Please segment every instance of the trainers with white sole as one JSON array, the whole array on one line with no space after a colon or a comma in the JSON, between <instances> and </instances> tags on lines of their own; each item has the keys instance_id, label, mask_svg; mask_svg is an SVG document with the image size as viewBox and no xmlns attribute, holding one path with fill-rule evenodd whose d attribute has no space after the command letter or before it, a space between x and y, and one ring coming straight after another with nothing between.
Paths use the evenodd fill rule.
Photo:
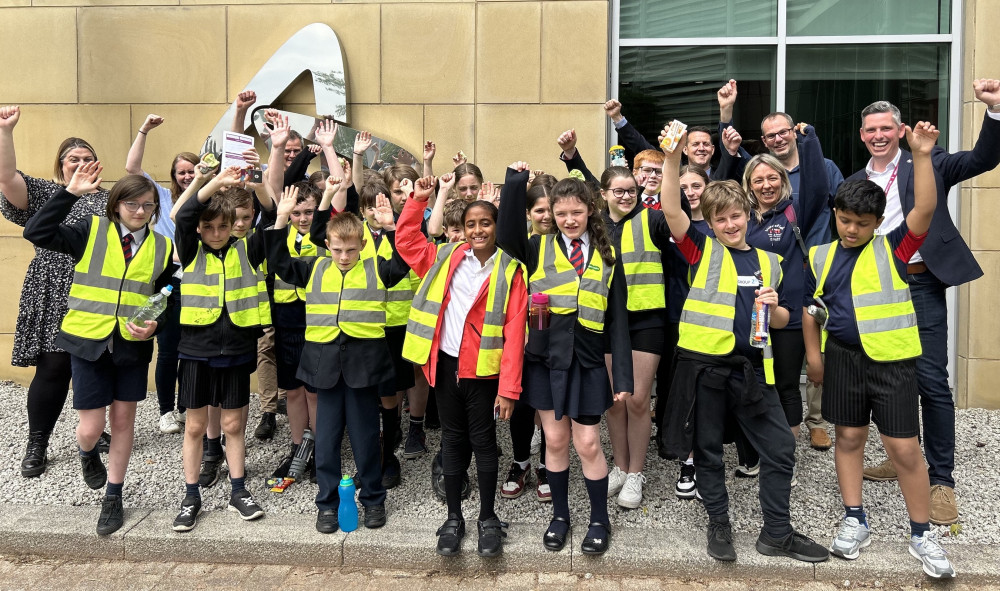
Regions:
<instances>
[{"instance_id":1,"label":"trainers with white sole","mask_svg":"<svg viewBox=\"0 0 1000 591\"><path fill-rule=\"evenodd\" d=\"M831 554L849 560L855 560L860 554L860 550L871 544L870 530L867 524L859 522L856 517L845 517L836 536L831 545L830 550Z\"/></svg>"},{"instance_id":2,"label":"trainers with white sole","mask_svg":"<svg viewBox=\"0 0 1000 591\"><path fill-rule=\"evenodd\" d=\"M182 432L182 427L177 421L173 411L162 414L159 420L159 429L162 434L176 434Z\"/></svg>"},{"instance_id":3,"label":"trainers with white sole","mask_svg":"<svg viewBox=\"0 0 1000 591\"><path fill-rule=\"evenodd\" d=\"M695 468L693 464L682 463L680 467L680 471L678 479L675 486L675 494L678 498L685 499L690 499L695 498L697 493L696 474Z\"/></svg>"},{"instance_id":4,"label":"trainers with white sole","mask_svg":"<svg viewBox=\"0 0 1000 591\"><path fill-rule=\"evenodd\" d=\"M616 495L620 492L624 485L627 477L627 473L614 465L608 474L608 496L611 497Z\"/></svg>"},{"instance_id":5,"label":"trainers with white sole","mask_svg":"<svg viewBox=\"0 0 1000 591\"><path fill-rule=\"evenodd\" d=\"M641 505L643 497L642 492L642 487L646 480L645 476L640 472L636 473L627 473L626 480L617 498L617 505L631 509L636 509Z\"/></svg>"},{"instance_id":6,"label":"trainers with white sole","mask_svg":"<svg viewBox=\"0 0 1000 591\"><path fill-rule=\"evenodd\" d=\"M956 576L955 570L947 557L947 553L940 545L937 534L931 531L927 531L921 536L911 536L909 548L910 554L921 561L924 572L929 576L935 578L952 578Z\"/></svg>"}]
</instances>

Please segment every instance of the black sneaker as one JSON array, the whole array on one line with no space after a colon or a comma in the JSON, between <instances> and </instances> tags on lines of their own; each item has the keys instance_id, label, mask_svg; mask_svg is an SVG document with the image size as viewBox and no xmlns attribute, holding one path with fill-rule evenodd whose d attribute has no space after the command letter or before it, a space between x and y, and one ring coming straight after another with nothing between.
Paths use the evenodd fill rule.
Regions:
<instances>
[{"instance_id":1,"label":"black sneaker","mask_svg":"<svg viewBox=\"0 0 1000 591\"><path fill-rule=\"evenodd\" d=\"M364 526L368 529L374 529L382 527L386 524L386 512L384 504L377 505L371 506L364 508Z\"/></svg>"},{"instance_id":2,"label":"black sneaker","mask_svg":"<svg viewBox=\"0 0 1000 591\"><path fill-rule=\"evenodd\" d=\"M823 562L829 558L829 551L810 538L794 531L781 539L773 539L762 531L756 543L756 549L759 553L770 556L784 556L807 562Z\"/></svg>"},{"instance_id":3,"label":"black sneaker","mask_svg":"<svg viewBox=\"0 0 1000 591\"><path fill-rule=\"evenodd\" d=\"M426 441L426 436L423 427L415 425L411 423L404 447L403 456L406 459L414 459L426 453L427 452Z\"/></svg>"},{"instance_id":4,"label":"black sneaker","mask_svg":"<svg viewBox=\"0 0 1000 591\"><path fill-rule=\"evenodd\" d=\"M111 441L111 435L106 432L102 432L97 444L98 452L101 453L106 454L109 452Z\"/></svg>"},{"instance_id":5,"label":"black sneaker","mask_svg":"<svg viewBox=\"0 0 1000 591\"><path fill-rule=\"evenodd\" d=\"M120 495L109 495L104 498L102 502L102 506L96 530L98 535L108 535L114 533L122 527L124 522L122 499Z\"/></svg>"},{"instance_id":6,"label":"black sneaker","mask_svg":"<svg viewBox=\"0 0 1000 591\"><path fill-rule=\"evenodd\" d=\"M276 427L276 419L274 413L266 412L262 414L261 419L254 432L254 437L260 440L270 440L273 438Z\"/></svg>"},{"instance_id":7,"label":"black sneaker","mask_svg":"<svg viewBox=\"0 0 1000 591\"><path fill-rule=\"evenodd\" d=\"M338 515L338 509L329 509L327 510L320 510L317 515L316 525L316 529L319 533L328 534L334 533L339 530Z\"/></svg>"},{"instance_id":8,"label":"black sneaker","mask_svg":"<svg viewBox=\"0 0 1000 591\"><path fill-rule=\"evenodd\" d=\"M436 550L439 555L446 556L452 556L458 554L461 548L461 541L465 534L465 523L464 519L455 514L449 514L448 518L435 534L438 536L437 548Z\"/></svg>"},{"instance_id":9,"label":"black sneaker","mask_svg":"<svg viewBox=\"0 0 1000 591\"><path fill-rule=\"evenodd\" d=\"M255 501L249 491L245 490L234 492L231 496L228 509L239 513L240 517L245 521L254 520L264 516L265 512Z\"/></svg>"},{"instance_id":10,"label":"black sneaker","mask_svg":"<svg viewBox=\"0 0 1000 591\"><path fill-rule=\"evenodd\" d=\"M287 400L283 398L279 398L276 404L276 413L282 415L287 415Z\"/></svg>"},{"instance_id":11,"label":"black sneaker","mask_svg":"<svg viewBox=\"0 0 1000 591\"><path fill-rule=\"evenodd\" d=\"M172 525L173 530L178 532L189 531L193 529L196 523L196 518L200 512L202 503L200 497L189 496L185 496L182 502L180 510Z\"/></svg>"},{"instance_id":12,"label":"black sneaker","mask_svg":"<svg viewBox=\"0 0 1000 591\"><path fill-rule=\"evenodd\" d=\"M395 454L390 454L385 465L382 472L382 485L387 490L397 487L401 484L401 468L399 460L396 458Z\"/></svg>"},{"instance_id":13,"label":"black sneaker","mask_svg":"<svg viewBox=\"0 0 1000 591\"><path fill-rule=\"evenodd\" d=\"M503 553L503 539L507 537L507 529L509 525L495 517L487 520L479 520L477 523L479 538L477 552L481 557L496 557Z\"/></svg>"},{"instance_id":14,"label":"black sneaker","mask_svg":"<svg viewBox=\"0 0 1000 591\"><path fill-rule=\"evenodd\" d=\"M735 551L732 541L732 531L730 522L722 523L714 521L710 521L708 525L707 540L707 553L712 557L721 561L735 561L737 557Z\"/></svg>"},{"instance_id":15,"label":"black sneaker","mask_svg":"<svg viewBox=\"0 0 1000 591\"><path fill-rule=\"evenodd\" d=\"M107 483L107 471L99 455L80 455L81 461L83 478L88 487L95 490L102 488Z\"/></svg>"},{"instance_id":16,"label":"black sneaker","mask_svg":"<svg viewBox=\"0 0 1000 591\"><path fill-rule=\"evenodd\" d=\"M220 474L220 468L224 459L223 456L203 456L199 477L198 484L202 487L206 488L211 487L218 481Z\"/></svg>"}]
</instances>

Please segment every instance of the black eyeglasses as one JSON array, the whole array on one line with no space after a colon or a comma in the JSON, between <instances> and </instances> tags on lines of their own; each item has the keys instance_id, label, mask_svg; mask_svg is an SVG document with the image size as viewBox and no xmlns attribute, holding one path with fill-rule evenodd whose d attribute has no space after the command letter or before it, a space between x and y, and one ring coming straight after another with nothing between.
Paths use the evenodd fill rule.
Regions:
<instances>
[{"instance_id":1,"label":"black eyeglasses","mask_svg":"<svg viewBox=\"0 0 1000 591\"><path fill-rule=\"evenodd\" d=\"M783 139L787 138L792 130L792 128L786 128L773 133L767 134L763 136L764 141L768 142L772 142L779 137Z\"/></svg>"},{"instance_id":2,"label":"black eyeglasses","mask_svg":"<svg viewBox=\"0 0 1000 591\"><path fill-rule=\"evenodd\" d=\"M610 189L613 195L618 198L622 198L627 194L632 197L635 197L637 194L637 189L635 188L628 189L618 188Z\"/></svg>"}]
</instances>

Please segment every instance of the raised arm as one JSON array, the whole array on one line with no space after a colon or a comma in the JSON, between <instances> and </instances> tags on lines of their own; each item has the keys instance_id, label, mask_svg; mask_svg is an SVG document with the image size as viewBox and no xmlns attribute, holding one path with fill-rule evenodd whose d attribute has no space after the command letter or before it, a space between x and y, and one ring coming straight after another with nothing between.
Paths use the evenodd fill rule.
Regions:
<instances>
[{"instance_id":1,"label":"raised arm","mask_svg":"<svg viewBox=\"0 0 1000 591\"><path fill-rule=\"evenodd\" d=\"M682 195L679 183L679 171L681 150L676 149L671 152L667 152L663 165L663 171L661 195L661 207L671 232L675 239L679 239L687 234L691 219L685 214L681 205ZM686 131L678 141L678 146L684 145L686 138ZM664 127L662 134L666 135L669 124Z\"/></svg>"},{"instance_id":2,"label":"raised arm","mask_svg":"<svg viewBox=\"0 0 1000 591\"><path fill-rule=\"evenodd\" d=\"M444 231L444 215L443 211L450 191L456 181L454 173L446 173L440 177L438 193L433 205L430 216L427 222L427 231L428 235L435 238L441 236Z\"/></svg>"},{"instance_id":3,"label":"raised arm","mask_svg":"<svg viewBox=\"0 0 1000 591\"><path fill-rule=\"evenodd\" d=\"M291 258L287 243L287 227L290 214L295 207L298 194L298 187L285 187L277 206L277 214L273 229L265 231L269 267L285 281L299 287L305 287L308 283L314 259Z\"/></svg>"},{"instance_id":4,"label":"raised arm","mask_svg":"<svg viewBox=\"0 0 1000 591\"><path fill-rule=\"evenodd\" d=\"M584 176L584 180L599 188L599 182L586 165L579 153L576 147L578 139L575 129L570 129L560 135L557 139L557 143L562 150L560 158L566 165L568 171L579 170Z\"/></svg>"},{"instance_id":5,"label":"raised arm","mask_svg":"<svg viewBox=\"0 0 1000 591\"><path fill-rule=\"evenodd\" d=\"M913 152L914 182L914 206L906 216L906 223L909 231L918 236L927 232L937 203L938 196L933 164L931 154L940 133L931 123L920 121L912 128L905 126L906 139Z\"/></svg>"},{"instance_id":6,"label":"raised arm","mask_svg":"<svg viewBox=\"0 0 1000 591\"><path fill-rule=\"evenodd\" d=\"M251 90L246 90L238 94L236 101L236 109L231 127L231 131L243 134L246 130L246 115L249 110L257 99L255 92Z\"/></svg>"},{"instance_id":7,"label":"raised arm","mask_svg":"<svg viewBox=\"0 0 1000 591\"><path fill-rule=\"evenodd\" d=\"M364 154L371 146L373 142L370 132L364 131L360 131L356 136L353 148L352 175L353 184L359 193L364 183Z\"/></svg>"},{"instance_id":8,"label":"raised arm","mask_svg":"<svg viewBox=\"0 0 1000 591\"><path fill-rule=\"evenodd\" d=\"M423 176L433 176L433 162L436 152L436 144L432 141L426 141L423 148Z\"/></svg>"},{"instance_id":9,"label":"raised arm","mask_svg":"<svg viewBox=\"0 0 1000 591\"><path fill-rule=\"evenodd\" d=\"M176 216L181 207L199 191L212 177L212 171L215 167L207 165L203 159L195 168L195 177L191 184L185 189L172 206L170 214L170 219L176 223Z\"/></svg>"},{"instance_id":10,"label":"raised arm","mask_svg":"<svg viewBox=\"0 0 1000 591\"><path fill-rule=\"evenodd\" d=\"M149 114L141 125L131 146L127 155L125 166L127 174L143 174L142 165L146 140L148 132L157 127L163 123L163 118L154 114Z\"/></svg>"},{"instance_id":11,"label":"raised arm","mask_svg":"<svg viewBox=\"0 0 1000 591\"><path fill-rule=\"evenodd\" d=\"M63 223L76 201L80 197L98 189L102 180L100 176L103 169L100 162L94 161L78 166L65 189L61 190L44 204L26 223L23 233L24 238L39 247L70 255L76 260L80 259L86 250L91 218L75 224L67 224Z\"/></svg>"},{"instance_id":12,"label":"raised arm","mask_svg":"<svg viewBox=\"0 0 1000 591\"><path fill-rule=\"evenodd\" d=\"M502 188L497 225L497 245L511 256L520 261L527 267L528 277L537 269L537 253L530 248L525 216L526 206L526 181L531 169L527 162L519 161L511 164L506 171L506 178Z\"/></svg>"},{"instance_id":13,"label":"raised arm","mask_svg":"<svg viewBox=\"0 0 1000 591\"><path fill-rule=\"evenodd\" d=\"M737 81L731 78L727 83L722 86L717 93L717 97L719 105L719 122L728 122L732 121L734 108L737 96Z\"/></svg>"},{"instance_id":14,"label":"raised arm","mask_svg":"<svg viewBox=\"0 0 1000 591\"><path fill-rule=\"evenodd\" d=\"M800 181L798 199L799 224L803 237L808 235L823 212L830 204L830 185L827 172L827 168L820 143L815 130L812 126L805 123L799 123L794 130L796 136L800 170Z\"/></svg>"},{"instance_id":15,"label":"raised arm","mask_svg":"<svg viewBox=\"0 0 1000 591\"><path fill-rule=\"evenodd\" d=\"M413 194L405 203L399 218L395 222L395 228L383 226L387 230L395 229L395 247L408 266L421 277L424 277L436 260L437 247L428 241L420 228L427 201L433 193L435 181L434 177L423 177L418 179L413 189ZM376 222L382 224L391 220L392 216L388 199L380 194L376 200Z\"/></svg>"},{"instance_id":16,"label":"raised arm","mask_svg":"<svg viewBox=\"0 0 1000 591\"><path fill-rule=\"evenodd\" d=\"M346 178L346 173L340 163L340 159L334 149L334 142L339 125L334 121L330 120L325 120L320 123L315 132L315 138L317 143L321 149L331 176L337 178L350 181L351 180ZM343 211L343 206L337 206L335 203L334 207L339 211Z\"/></svg>"},{"instance_id":17,"label":"raised arm","mask_svg":"<svg viewBox=\"0 0 1000 591\"><path fill-rule=\"evenodd\" d=\"M273 203L277 203L282 193L284 178L283 174L285 153L285 146L289 138L290 127L288 117L278 115L273 122L274 128L271 132L271 139L272 145L268 161L268 168L265 175L264 182L266 193Z\"/></svg>"},{"instance_id":18,"label":"raised arm","mask_svg":"<svg viewBox=\"0 0 1000 591\"><path fill-rule=\"evenodd\" d=\"M20 210L28 210L28 196L26 184L22 176L18 174L13 139L13 130L19 120L20 110L18 106L0 107L0 191L11 205Z\"/></svg>"}]
</instances>

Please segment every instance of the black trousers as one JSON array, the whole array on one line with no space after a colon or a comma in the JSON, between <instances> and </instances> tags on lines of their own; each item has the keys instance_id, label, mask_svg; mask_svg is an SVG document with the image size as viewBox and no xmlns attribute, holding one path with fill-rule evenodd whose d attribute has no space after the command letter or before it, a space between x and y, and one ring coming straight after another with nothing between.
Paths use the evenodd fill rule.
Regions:
<instances>
[{"instance_id":1,"label":"black trousers","mask_svg":"<svg viewBox=\"0 0 1000 591\"><path fill-rule=\"evenodd\" d=\"M510 432L512 443L513 461L525 461L530 460L530 450L535 424L534 420L536 409L519 399L515 404L514 410L510 419ZM543 435L541 442L541 447L539 457L539 464L545 464L545 440Z\"/></svg>"},{"instance_id":2,"label":"black trousers","mask_svg":"<svg viewBox=\"0 0 1000 591\"><path fill-rule=\"evenodd\" d=\"M655 414L654 423L657 433L661 433L665 422L666 416L667 401L673 378L674 368L674 356L679 336L679 323L668 322L665 327L663 352L661 356L656 375L656 398L654 410ZM659 451L659 442L660 438L658 435L657 440L659 457L665 457L665 452Z\"/></svg>"},{"instance_id":3,"label":"black trousers","mask_svg":"<svg viewBox=\"0 0 1000 591\"><path fill-rule=\"evenodd\" d=\"M734 415L748 439L760 454L759 499L764 519L764 530L770 537L781 538L791 531L789 508L790 484L795 461L794 454L795 443L787 424L775 390L764 383L762 374L758 381L767 404L765 412L752 416L742 402L743 380L741 371L732 371L726 376L727 367L701 373L697 386L695 418L694 457L699 491L709 517L720 517L728 514L728 495L725 483L725 467L723 461L723 443L727 413Z\"/></svg>"},{"instance_id":4,"label":"black trousers","mask_svg":"<svg viewBox=\"0 0 1000 591\"><path fill-rule=\"evenodd\" d=\"M435 391L438 399L438 408L442 433L442 455L444 474L448 476L462 475L469 468L473 451L476 455L477 471L498 473L498 465L495 421L493 414L494 403L498 390L498 379L456 379L458 368L458 359L439 352L436 373Z\"/></svg>"},{"instance_id":5,"label":"black trousers","mask_svg":"<svg viewBox=\"0 0 1000 591\"><path fill-rule=\"evenodd\" d=\"M801 327L796 329L775 329L770 332L774 359L775 385L788 425L793 427L802 423L803 409L800 385L800 380L805 354L804 340Z\"/></svg>"}]
</instances>

